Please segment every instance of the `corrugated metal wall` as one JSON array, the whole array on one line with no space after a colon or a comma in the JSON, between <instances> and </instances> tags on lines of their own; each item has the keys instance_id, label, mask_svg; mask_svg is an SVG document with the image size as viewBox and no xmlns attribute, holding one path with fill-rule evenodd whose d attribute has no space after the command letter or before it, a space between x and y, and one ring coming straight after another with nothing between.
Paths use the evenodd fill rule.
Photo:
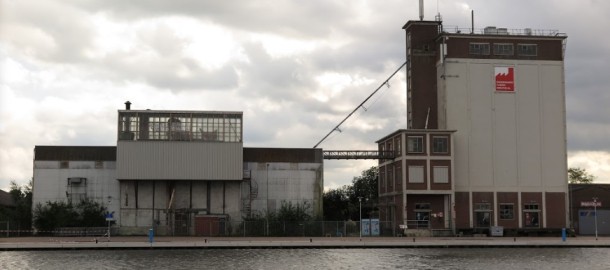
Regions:
<instances>
[{"instance_id":1,"label":"corrugated metal wall","mask_svg":"<svg viewBox=\"0 0 610 270\"><path fill-rule=\"evenodd\" d=\"M174 141L119 141L117 151L117 178L121 180L131 179L136 180L241 180L243 176L243 143L192 142Z\"/></svg>"}]
</instances>

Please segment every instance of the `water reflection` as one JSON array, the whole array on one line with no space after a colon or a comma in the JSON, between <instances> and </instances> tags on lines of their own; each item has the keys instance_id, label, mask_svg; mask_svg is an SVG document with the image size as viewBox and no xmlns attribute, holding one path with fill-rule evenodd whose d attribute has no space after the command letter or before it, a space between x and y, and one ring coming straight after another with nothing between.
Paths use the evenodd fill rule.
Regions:
<instances>
[{"instance_id":1,"label":"water reflection","mask_svg":"<svg viewBox=\"0 0 610 270\"><path fill-rule=\"evenodd\" d=\"M517 248L459 249L439 249L435 248L425 249L408 248L410 249L212 249L190 250L144 250L38 251L0 252L0 269L7 269L188 269L368 269L512 269L610 269L610 249L592 248L535 248L529 249Z\"/></svg>"}]
</instances>

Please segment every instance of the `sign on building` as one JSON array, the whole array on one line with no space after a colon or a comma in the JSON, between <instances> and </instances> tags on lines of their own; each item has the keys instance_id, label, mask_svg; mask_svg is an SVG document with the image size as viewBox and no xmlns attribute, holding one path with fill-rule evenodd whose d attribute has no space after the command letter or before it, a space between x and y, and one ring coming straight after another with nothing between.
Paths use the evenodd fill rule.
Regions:
<instances>
[{"instance_id":1,"label":"sign on building","mask_svg":"<svg viewBox=\"0 0 610 270\"><path fill-rule=\"evenodd\" d=\"M494 73L495 77L495 90L502 92L515 92L514 71L514 67L509 67L503 66L505 67L495 67Z\"/></svg>"},{"instance_id":2,"label":"sign on building","mask_svg":"<svg viewBox=\"0 0 610 270\"><path fill-rule=\"evenodd\" d=\"M597 207L601 207L602 205L601 201L593 202L595 201L581 201L581 207L592 207L596 206Z\"/></svg>"}]
</instances>

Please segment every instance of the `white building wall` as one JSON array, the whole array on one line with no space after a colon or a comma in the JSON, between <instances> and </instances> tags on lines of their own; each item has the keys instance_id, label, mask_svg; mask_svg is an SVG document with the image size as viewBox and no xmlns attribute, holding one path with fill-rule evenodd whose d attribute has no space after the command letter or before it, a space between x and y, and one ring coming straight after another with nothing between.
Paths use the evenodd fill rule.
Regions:
<instances>
[{"instance_id":1,"label":"white building wall","mask_svg":"<svg viewBox=\"0 0 610 270\"><path fill-rule=\"evenodd\" d=\"M565 99L563 62L559 61L508 60L490 59L446 59L445 66L439 65L438 72L446 75L444 82L437 84L445 89L439 89L439 127L446 129L455 129L455 179L456 191L514 191L527 187L526 191L567 192L565 110ZM515 93L495 92L494 66L515 66Z\"/></svg>"},{"instance_id":2,"label":"white building wall","mask_svg":"<svg viewBox=\"0 0 610 270\"><path fill-rule=\"evenodd\" d=\"M41 204L43 205L50 201L67 201L67 191L69 193L68 178L77 177L86 178L86 197L101 204L111 211L115 212L114 218L119 219L119 183L116 179L116 163L113 161L103 161L103 168L95 169L95 161L69 161L69 168L60 168L60 161L34 161L33 200L33 205Z\"/></svg>"},{"instance_id":3,"label":"white building wall","mask_svg":"<svg viewBox=\"0 0 610 270\"><path fill-rule=\"evenodd\" d=\"M310 205L313 217L322 214L323 166L321 163L306 163L260 162L247 162L243 167L250 171L251 178L250 183L257 186L257 196L251 200L251 208L253 213L257 212L263 214L267 212L274 212L281 208L282 203L302 204L304 202ZM248 200L250 195L248 192L249 188L242 189L242 200Z\"/></svg>"}]
</instances>

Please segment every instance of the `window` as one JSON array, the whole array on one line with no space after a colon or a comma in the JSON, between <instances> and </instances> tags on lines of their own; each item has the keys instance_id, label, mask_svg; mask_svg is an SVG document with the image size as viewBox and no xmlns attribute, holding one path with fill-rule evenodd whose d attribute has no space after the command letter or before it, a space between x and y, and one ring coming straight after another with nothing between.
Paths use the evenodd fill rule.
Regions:
<instances>
[{"instance_id":1,"label":"window","mask_svg":"<svg viewBox=\"0 0 610 270\"><path fill-rule=\"evenodd\" d=\"M424 183L424 167L422 166L409 166L408 169L409 183Z\"/></svg>"},{"instance_id":2,"label":"window","mask_svg":"<svg viewBox=\"0 0 610 270\"><path fill-rule=\"evenodd\" d=\"M416 203L415 206L415 210L414 208L415 213L417 228L428 228L429 226L430 215L431 209L430 203Z\"/></svg>"},{"instance_id":3,"label":"window","mask_svg":"<svg viewBox=\"0 0 610 270\"><path fill-rule=\"evenodd\" d=\"M239 113L230 113L198 112L189 113L169 112L150 112L119 112L119 140L160 140L183 141L201 141L224 142L241 142L242 138L242 115Z\"/></svg>"},{"instance_id":4,"label":"window","mask_svg":"<svg viewBox=\"0 0 610 270\"><path fill-rule=\"evenodd\" d=\"M517 47L517 51L518 55L525 56L537 56L537 45L535 44L518 44Z\"/></svg>"},{"instance_id":5,"label":"window","mask_svg":"<svg viewBox=\"0 0 610 270\"><path fill-rule=\"evenodd\" d=\"M421 136L410 136L408 137L407 148L407 152L410 153L423 153L423 137Z\"/></svg>"},{"instance_id":6,"label":"window","mask_svg":"<svg viewBox=\"0 0 610 270\"><path fill-rule=\"evenodd\" d=\"M490 53L490 47L489 43L470 43L469 46L469 53L473 55L489 55Z\"/></svg>"},{"instance_id":7,"label":"window","mask_svg":"<svg viewBox=\"0 0 610 270\"><path fill-rule=\"evenodd\" d=\"M449 183L449 170L447 166L434 166L433 168L433 172L434 180L433 178L434 183Z\"/></svg>"},{"instance_id":8,"label":"window","mask_svg":"<svg viewBox=\"0 0 610 270\"><path fill-rule=\"evenodd\" d=\"M401 140L402 139L398 138L396 140L396 153L399 157L401 154Z\"/></svg>"},{"instance_id":9,"label":"window","mask_svg":"<svg viewBox=\"0 0 610 270\"><path fill-rule=\"evenodd\" d=\"M389 192L393 191L394 179L394 173L393 175L394 169L392 165L388 165L387 168L387 182L388 192Z\"/></svg>"},{"instance_id":10,"label":"window","mask_svg":"<svg viewBox=\"0 0 610 270\"><path fill-rule=\"evenodd\" d=\"M394 149L393 144L391 139L389 142L388 140L388 149L386 150L390 151L394 151Z\"/></svg>"},{"instance_id":11,"label":"window","mask_svg":"<svg viewBox=\"0 0 610 270\"><path fill-rule=\"evenodd\" d=\"M477 203L474 208L475 214L475 227L479 228L483 228L490 227L491 223L491 204L487 203Z\"/></svg>"},{"instance_id":12,"label":"window","mask_svg":"<svg viewBox=\"0 0 610 270\"><path fill-rule=\"evenodd\" d=\"M104 165L104 162L102 161L95 161L95 169L103 169Z\"/></svg>"},{"instance_id":13,"label":"window","mask_svg":"<svg viewBox=\"0 0 610 270\"><path fill-rule=\"evenodd\" d=\"M495 44L494 45L494 55L514 55L514 53L513 44L507 43L497 43Z\"/></svg>"},{"instance_id":14,"label":"window","mask_svg":"<svg viewBox=\"0 0 610 270\"><path fill-rule=\"evenodd\" d=\"M402 187L402 171L400 163L397 164L395 168L396 172L395 173L395 179L396 183L395 185L397 190L400 190Z\"/></svg>"},{"instance_id":15,"label":"window","mask_svg":"<svg viewBox=\"0 0 610 270\"><path fill-rule=\"evenodd\" d=\"M504 203L499 205L499 219L504 220L513 220L514 218L514 205L512 204L508 204Z\"/></svg>"},{"instance_id":16,"label":"window","mask_svg":"<svg viewBox=\"0 0 610 270\"><path fill-rule=\"evenodd\" d=\"M432 152L435 153L445 154L449 153L448 148L448 137L433 137L432 140Z\"/></svg>"},{"instance_id":17,"label":"window","mask_svg":"<svg viewBox=\"0 0 610 270\"><path fill-rule=\"evenodd\" d=\"M533 203L529 204L525 204L523 210L523 217L524 227L529 228L538 228L540 227L539 222L539 216L540 212L539 209L539 205L536 203Z\"/></svg>"}]
</instances>

